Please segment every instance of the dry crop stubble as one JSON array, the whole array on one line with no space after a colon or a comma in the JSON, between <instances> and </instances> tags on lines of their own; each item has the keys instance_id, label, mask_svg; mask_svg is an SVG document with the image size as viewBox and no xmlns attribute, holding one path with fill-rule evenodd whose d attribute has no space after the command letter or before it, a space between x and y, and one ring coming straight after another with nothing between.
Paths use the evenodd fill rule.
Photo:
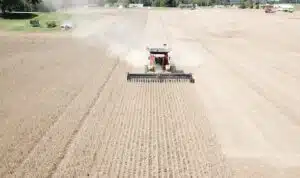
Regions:
<instances>
[{"instance_id":1,"label":"dry crop stubble","mask_svg":"<svg viewBox=\"0 0 300 178\"><path fill-rule=\"evenodd\" d=\"M189 134L185 134L182 127L180 127L180 123L185 124L180 120L183 119L182 110L179 96L178 89L181 85L185 86L185 84L181 84L177 85L176 83L168 84L168 87L163 87L162 92L166 94L161 99L161 106L165 107L159 107L160 113L164 113L160 119L162 123L161 126L164 126L161 128L162 132L162 138L164 142L162 148L165 149L165 154L162 154L165 162L164 166L164 170L168 168L170 164L173 169L168 169L171 171L178 170L178 174L181 176L192 176L195 172L194 164L192 161L189 151L187 143L190 141ZM177 162L169 158L178 157ZM172 143L172 137L176 137L176 141ZM176 155L170 155L169 156L170 152L174 154ZM174 91L171 93L168 91ZM168 129L168 125L171 129Z\"/></svg>"},{"instance_id":2,"label":"dry crop stubble","mask_svg":"<svg viewBox=\"0 0 300 178\"><path fill-rule=\"evenodd\" d=\"M0 44L2 47L0 48L1 58L2 60L0 61L1 67L2 68L11 57L15 56L16 52L16 51L20 54L24 55L25 52L30 54L32 52L36 50L43 50L45 44L50 44L54 42L53 40L49 40L37 39L30 37L21 37L21 38L17 36L7 36L9 35L1 36L0 34L1 42L0 40ZM13 58L13 62L14 61L19 58ZM17 45L16 46L16 42L17 40L19 44Z\"/></svg>"},{"instance_id":3,"label":"dry crop stubble","mask_svg":"<svg viewBox=\"0 0 300 178\"><path fill-rule=\"evenodd\" d=\"M215 44L215 56L219 65L223 65L229 71L234 75L238 82L233 82L236 84L230 86L231 90L235 89L235 87L240 87L244 86L243 93L235 93L234 100L240 100L240 105L247 109L242 112L247 112L246 116L243 116L243 127L250 126L253 133L249 137L244 143L254 142L246 148L246 146L242 150L248 150L246 154L238 153L237 149L232 153L241 156L257 158L262 156L268 162L274 162L271 164L285 164L290 165L299 164L299 145L296 138L299 132L297 112L296 106L298 101L297 96L293 97L293 91L295 92L299 87L292 76L281 72L281 70L277 70L263 63L267 60L266 52L260 51L261 57L266 57L261 60L252 60L255 59L260 59L259 56L254 57L250 60L248 56L252 56L254 55L241 49L242 55L238 52L231 54L231 58L225 50ZM278 56L271 55L273 63L278 65ZM244 100L245 92L249 96L251 96L247 103L241 104ZM213 48L212 44L210 42L208 47ZM223 88L224 92L231 93ZM281 81L282 84L278 85L278 81ZM279 128L282 132L276 132ZM255 145L254 143L255 137L257 140ZM215 70L224 71L219 69L213 69ZM220 97L218 101L222 101ZM245 119L247 118L251 118L251 120ZM257 132L253 132L256 128ZM258 140L260 140L260 144L258 144ZM221 76L226 76L225 73ZM234 101L232 97L231 102ZM220 41L218 44L222 44Z\"/></svg>"},{"instance_id":4,"label":"dry crop stubble","mask_svg":"<svg viewBox=\"0 0 300 178\"><path fill-rule=\"evenodd\" d=\"M218 141L214 130L208 117L207 111L204 105L203 100L195 100L196 89L194 85L189 87L191 88L185 87L181 89L182 101L184 104L182 108L185 112L184 115L190 115L189 119L186 121L191 124L194 131L194 137L195 141L194 142L197 146L197 150L195 150L195 154L201 150L204 161L198 160L198 165L202 171L199 176L201 177L204 176L215 177L231 177L231 169L222 151L221 146ZM204 93L199 93L200 99Z\"/></svg>"},{"instance_id":5,"label":"dry crop stubble","mask_svg":"<svg viewBox=\"0 0 300 178\"><path fill-rule=\"evenodd\" d=\"M123 176L144 175L149 177L163 175L184 176L197 173L200 167L199 161L205 163L207 160L201 156L201 153L197 153L198 149L195 149L193 153L190 153L191 150L186 150L185 145L193 146L196 142L185 143L186 138L184 132L187 130L186 125L190 124L181 120L187 116L172 112L176 111L180 111L181 103L175 104L177 101L179 92L183 92L181 87L176 93L176 83L170 84L136 84L130 83L128 87L132 91L136 91L127 95L128 99L123 101L125 101L124 105L131 105L130 109L126 112L123 118L128 125L127 129L123 129L120 131L131 135L128 137L123 137L122 141L127 142L127 146L125 146L121 152L115 152L116 155L121 156L124 160L122 161L121 168L118 175ZM193 158L187 156L189 153L198 158L198 165L194 165L194 173L191 169L192 169L189 164ZM210 171L216 171L208 169L207 172L203 171L202 175L210 176ZM169 91L170 95L160 95L166 91ZM138 157L144 158L139 164ZM117 163L112 163L112 168L114 168ZM140 149L147 145L147 149ZM141 117L144 115L148 115L148 117ZM194 137L193 136L186 133L190 137ZM172 100L169 96L173 95ZM108 176L108 174L104 174L103 176ZM135 117L130 114L134 113ZM168 124L164 124L164 122L168 122ZM183 133L179 133L181 129ZM139 149L145 151L138 151ZM185 84L182 85L186 88ZM171 105L168 103L174 103ZM141 126L146 126L145 128ZM144 135L144 137L139 136Z\"/></svg>"},{"instance_id":6,"label":"dry crop stubble","mask_svg":"<svg viewBox=\"0 0 300 178\"><path fill-rule=\"evenodd\" d=\"M253 123L254 122L257 129L261 129L261 133L270 150L257 153L249 153L248 157L264 157L269 162L273 162L279 165L299 165L299 154L300 146L297 141L297 135L299 135L299 129L298 110L294 107L298 105L298 99L294 94L298 87L296 81L290 80L291 77L286 78L286 80L282 80L283 76L279 73L271 75L267 78L268 75L273 73L271 68L267 74L263 71L260 76L258 70L250 72L251 66L249 63L246 67L241 67L241 65L236 66L232 65L230 67L235 74L248 83L248 87L251 88L260 99L256 98L255 102L257 103L253 113L251 114ZM276 85L278 81L282 81L280 86ZM261 115L268 117L263 120ZM288 84L289 80L293 83ZM277 118L270 117L272 115ZM266 122L270 119L270 123ZM276 132L280 129L280 133ZM260 112L260 115L257 113Z\"/></svg>"},{"instance_id":7,"label":"dry crop stubble","mask_svg":"<svg viewBox=\"0 0 300 178\"><path fill-rule=\"evenodd\" d=\"M1 121L1 133L3 134L1 148L1 174L10 171L18 165L24 159L46 131L57 119L57 118L64 110L77 94L84 83L85 80L89 78L92 72L95 68L90 68L91 66L84 65L82 61L69 56L74 52L69 50L59 51L62 53L54 53L48 52L47 47L57 49L61 46L54 47L49 45L42 50L33 54L24 57L24 64L18 63L15 68L11 68L7 76L1 76L1 82L3 92L1 92L3 108L6 112L6 116ZM72 76L78 79L70 83ZM85 69L89 69L91 72L86 72ZM81 64L81 68L76 67ZM95 62L93 59L91 62Z\"/></svg>"},{"instance_id":8,"label":"dry crop stubble","mask_svg":"<svg viewBox=\"0 0 300 178\"><path fill-rule=\"evenodd\" d=\"M115 62L114 60L107 60L107 62L102 64L102 69L103 75L99 75L99 70L94 71L93 77L90 78L79 95L74 99L62 114L57 120L50 128L46 134L39 141L28 155L25 160L23 160L14 173L16 177L21 175L26 176L44 176L51 175L53 170L54 172L57 165L64 156L73 138L77 133L81 126L81 125L89 111L89 109L93 104L96 94L100 91L99 87L105 82L106 77L109 77L109 71L113 69L113 66ZM65 127L69 127L66 131ZM28 173L27 170L32 170Z\"/></svg>"},{"instance_id":9,"label":"dry crop stubble","mask_svg":"<svg viewBox=\"0 0 300 178\"><path fill-rule=\"evenodd\" d=\"M263 96L283 113L289 117L294 124L300 124L298 119L300 112L297 108L293 107L299 104L299 96L296 94L300 86L298 82L299 78L298 70L294 67L294 69L289 65L282 65L283 63L290 64L297 63L296 58L292 56L285 52L281 53L278 55L274 56L273 52L270 51L265 48L261 48L260 50L256 49L257 52L252 52L246 49L246 45L249 46L254 46L258 45L250 41L245 44L241 45L238 45L242 48L238 52L228 55L227 50L222 48L218 46L217 57L219 58L223 58L226 60L220 60L223 64L229 68L239 76L248 82L253 89ZM209 48L214 44L208 44ZM282 81L280 85L278 85L278 81ZM249 60L251 59L262 59L260 60ZM220 44L225 43L220 41L219 45ZM285 59L289 59L288 63ZM286 98L283 101L282 98Z\"/></svg>"},{"instance_id":10,"label":"dry crop stubble","mask_svg":"<svg viewBox=\"0 0 300 178\"><path fill-rule=\"evenodd\" d=\"M120 93L122 97L115 100L117 104L114 109L118 109L112 113L112 117L104 118L110 120L110 124L106 133L102 139L106 140L97 151L95 159L95 163L91 172L93 176L103 177L114 176L122 176L129 168L121 169L128 164L126 158L128 158L128 144L132 144L132 140L131 140L134 136L134 132L139 129L133 125L138 119L134 117L135 110L133 100L128 100L128 97L138 94L131 88L127 87L127 83L124 79L121 86L125 88L120 89Z\"/></svg>"},{"instance_id":11,"label":"dry crop stubble","mask_svg":"<svg viewBox=\"0 0 300 178\"><path fill-rule=\"evenodd\" d=\"M282 33L284 28L291 28L290 21L286 20L286 26L279 26L275 25L276 16L266 21L260 20L261 26L261 30L257 31L253 22L244 22L242 21L252 13L241 12L241 16L230 17L237 21L237 27L221 23L234 14L230 12L225 13L219 20L214 21L215 25L219 26L218 31L214 31L215 36L210 35L210 32L214 30L212 22L203 15L201 21L204 23L199 23L197 27L189 29L189 33L194 34L198 37L199 41L211 52L213 57L206 62L197 73L198 76L206 76L198 78L199 86L199 92L205 93L203 100L209 115L210 120L216 131L224 152L231 164L236 177L296 177L300 173L293 168L299 165L299 143L296 138L299 132L299 126L297 118L297 106L298 100L295 92L299 87L295 78L298 74L296 67L297 61L295 56L291 55L290 51L295 49L295 40L293 40L297 35ZM230 38L223 35L226 31L239 27L244 27L239 29L243 35L242 37L237 35ZM276 36L270 40L261 40L270 35ZM269 30L276 27L276 30ZM202 34L197 33L201 30ZM290 32L296 29L291 30L287 29Z\"/></svg>"},{"instance_id":12,"label":"dry crop stubble","mask_svg":"<svg viewBox=\"0 0 300 178\"><path fill-rule=\"evenodd\" d=\"M94 114L95 127L88 124L94 120L87 119L77 139L70 148L75 149L69 152L59 168L56 176L66 175L88 175L96 177L122 176L140 176L144 177L163 176L186 176L190 175L199 176L199 167L207 161L199 151L199 148L194 148L194 150L186 149L198 144L194 141L186 141L187 138L193 138L198 135L192 135L195 131L192 125L194 123L187 123L188 119L181 110L184 95L180 95L186 86L186 84L179 86L175 83L169 84L158 84L128 83L115 75L120 82L111 93L111 101L108 101L105 114L99 119L101 109L97 107L103 107L100 101L94 108L99 114ZM97 137L98 142L91 142L92 131L102 132ZM85 150L85 148L94 143L98 143L99 147ZM208 169L206 173L202 171L201 176L209 176L213 170ZM88 144L81 148L79 144L83 141ZM71 157L75 151L77 157ZM192 128L193 130L189 132L187 127ZM198 164L193 161L196 157ZM105 91L109 93L109 86ZM81 169L84 172L76 172ZM72 167L68 164L73 162ZM90 170L91 163L94 164ZM111 83L107 85L115 86ZM94 154L94 159L92 159L92 154ZM87 132L91 134L84 135ZM200 166L199 162L203 162ZM160 94L167 93L164 95Z\"/></svg>"},{"instance_id":13,"label":"dry crop stubble","mask_svg":"<svg viewBox=\"0 0 300 178\"><path fill-rule=\"evenodd\" d=\"M125 83L123 77L119 77L124 73L126 68L124 68L120 64L116 69L112 76L105 87L101 93L102 96L99 99L92 110L91 113L83 124L82 128L78 134L66 155L65 158L58 167L57 172L52 176L56 177L67 176L76 176L74 177L82 176L93 175L95 167L100 167L98 171L101 172L101 166L108 166L109 164L105 161L104 163L97 165L98 164L97 160L100 154L100 158L107 156L106 152L107 147L115 148L109 144L117 144L116 140L112 140L112 135L118 134L119 131L122 126L122 119L116 122L112 121L117 119L114 114L119 114L119 110L123 107L122 102L126 92L124 92L125 86L124 88ZM107 160L111 160L108 157Z\"/></svg>"},{"instance_id":14,"label":"dry crop stubble","mask_svg":"<svg viewBox=\"0 0 300 178\"><path fill-rule=\"evenodd\" d=\"M102 176L110 176L114 177L118 175L114 170L118 159L115 157L117 153L118 145L119 147L122 140L121 133L124 120L121 116L124 111L123 103L126 97L126 81L121 75L122 72L117 76L121 87L117 92L120 96L113 95L111 102L111 113L103 118L109 120L109 123L105 135L103 135L102 140L104 140L103 144L99 147L95 156L95 161L92 169L91 170L92 173L97 175L101 177ZM135 118L130 118L133 119Z\"/></svg>"}]
</instances>

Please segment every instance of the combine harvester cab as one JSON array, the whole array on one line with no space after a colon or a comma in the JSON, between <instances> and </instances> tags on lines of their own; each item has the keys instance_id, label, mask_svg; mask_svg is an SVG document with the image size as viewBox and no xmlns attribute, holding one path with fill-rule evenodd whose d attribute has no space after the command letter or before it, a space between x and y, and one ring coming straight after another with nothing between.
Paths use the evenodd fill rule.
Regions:
<instances>
[{"instance_id":1,"label":"combine harvester cab","mask_svg":"<svg viewBox=\"0 0 300 178\"><path fill-rule=\"evenodd\" d=\"M149 52L148 63L149 64L145 65L145 69L144 73L127 73L127 81L130 82L161 82L159 83L166 82L188 82L193 83L196 81L193 77L192 73L185 73L181 71L177 71L175 65L171 63L171 57L169 57L169 53L171 50L165 46L167 46L165 43L163 48L147 48L148 52Z\"/></svg>"}]
</instances>

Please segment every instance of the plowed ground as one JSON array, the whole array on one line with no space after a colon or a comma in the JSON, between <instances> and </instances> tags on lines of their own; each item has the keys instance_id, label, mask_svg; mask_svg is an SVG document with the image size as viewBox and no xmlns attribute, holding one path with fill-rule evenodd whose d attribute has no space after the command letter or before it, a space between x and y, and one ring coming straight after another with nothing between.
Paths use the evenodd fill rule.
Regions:
<instances>
[{"instance_id":1,"label":"plowed ground","mask_svg":"<svg viewBox=\"0 0 300 178\"><path fill-rule=\"evenodd\" d=\"M93 28L87 28L83 25L71 35L52 36L46 35L33 35L1 34L0 51L0 177L204 177L283 177L300 177L300 128L299 67L300 48L297 41L300 37L296 32L300 30L295 19L299 14L277 14L269 16L257 11L217 10L182 11L178 10L101 10L88 13L75 20L83 24L93 21ZM167 43L172 45L174 51L173 56L181 69L195 73L196 84L184 83L127 83L125 72L141 70L129 64L140 61L135 58L140 48L144 49L150 42L158 44ZM114 48L113 54L108 52Z\"/></svg>"}]
</instances>

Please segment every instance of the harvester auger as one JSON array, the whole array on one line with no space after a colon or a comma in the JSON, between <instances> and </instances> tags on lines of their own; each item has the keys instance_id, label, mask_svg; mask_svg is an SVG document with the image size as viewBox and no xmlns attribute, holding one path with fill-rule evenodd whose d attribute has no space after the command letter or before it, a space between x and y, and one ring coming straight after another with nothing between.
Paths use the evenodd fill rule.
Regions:
<instances>
[{"instance_id":1,"label":"harvester auger","mask_svg":"<svg viewBox=\"0 0 300 178\"><path fill-rule=\"evenodd\" d=\"M180 72L176 70L176 66L175 65L171 63L171 58L169 55L170 49L166 48L166 44L165 43L163 48L147 48L149 55L148 59L149 63L145 65L145 69L144 73L127 73L127 81L132 82L188 82L193 83L196 81L193 77L192 73L185 73L181 71Z\"/></svg>"}]
</instances>

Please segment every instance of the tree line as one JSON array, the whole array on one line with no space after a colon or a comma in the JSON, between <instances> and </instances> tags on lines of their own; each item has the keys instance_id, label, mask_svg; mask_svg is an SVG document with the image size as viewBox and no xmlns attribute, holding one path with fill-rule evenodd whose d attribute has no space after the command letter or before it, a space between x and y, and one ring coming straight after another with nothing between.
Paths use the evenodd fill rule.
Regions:
<instances>
[{"instance_id":1,"label":"tree line","mask_svg":"<svg viewBox=\"0 0 300 178\"><path fill-rule=\"evenodd\" d=\"M218 4L222 4L225 5L230 4L230 0L120 0L106 0L106 3L112 3L110 4L116 3L120 3L120 2L126 5L127 4L131 3L136 4L142 4L145 6L164 7L177 7L181 4L194 4L200 6L209 6Z\"/></svg>"},{"instance_id":2,"label":"tree line","mask_svg":"<svg viewBox=\"0 0 300 178\"><path fill-rule=\"evenodd\" d=\"M114 4L117 3L125 5L127 5L130 3L137 3L142 4L145 6L166 7L176 7L180 4L196 4L199 6L210 6L216 4L229 4L230 0L88 0L88 1L89 3L102 5L106 3ZM0 0L0 10L4 13L14 11L26 11L24 12L33 11L51 11L51 7L44 5L43 0ZM70 0L62 0L63 3L62 3L64 7L68 6L72 6L72 4L69 4Z\"/></svg>"},{"instance_id":3,"label":"tree line","mask_svg":"<svg viewBox=\"0 0 300 178\"><path fill-rule=\"evenodd\" d=\"M131 3L139 4L143 4L144 6L165 7L177 7L181 4L194 4L200 6L224 5L230 5L233 1L240 4L240 6L253 8L253 6L258 6L259 2L264 1L269 1L267 0L88 0L88 1L89 3L102 5L107 3L114 4L121 4L126 6L127 5ZM0 0L0 9L2 13L4 13L14 11L27 11L25 12L32 11L49 11L54 10L48 5L46 6L43 2L43 0ZM64 5L63 4L64 7L72 6L74 5L67 3L69 2L73 2L69 0L62 0ZM281 0L284 1L291 1L289 0Z\"/></svg>"},{"instance_id":4,"label":"tree line","mask_svg":"<svg viewBox=\"0 0 300 178\"><path fill-rule=\"evenodd\" d=\"M278 0L280 1L274 0L105 0L106 3L114 4L115 3L120 3L124 5L131 3L136 4L143 4L144 6L165 7L177 7L181 4L192 4L200 6L204 6L223 5L230 5L234 4L239 5L240 8L259 8L259 4L272 3L270 4L277 3L294 3L298 1L296 0Z\"/></svg>"},{"instance_id":5,"label":"tree line","mask_svg":"<svg viewBox=\"0 0 300 178\"><path fill-rule=\"evenodd\" d=\"M42 2L42 0L0 0L0 9L2 13L4 13L14 11L33 11L36 7L37 9L38 4Z\"/></svg>"}]
</instances>

